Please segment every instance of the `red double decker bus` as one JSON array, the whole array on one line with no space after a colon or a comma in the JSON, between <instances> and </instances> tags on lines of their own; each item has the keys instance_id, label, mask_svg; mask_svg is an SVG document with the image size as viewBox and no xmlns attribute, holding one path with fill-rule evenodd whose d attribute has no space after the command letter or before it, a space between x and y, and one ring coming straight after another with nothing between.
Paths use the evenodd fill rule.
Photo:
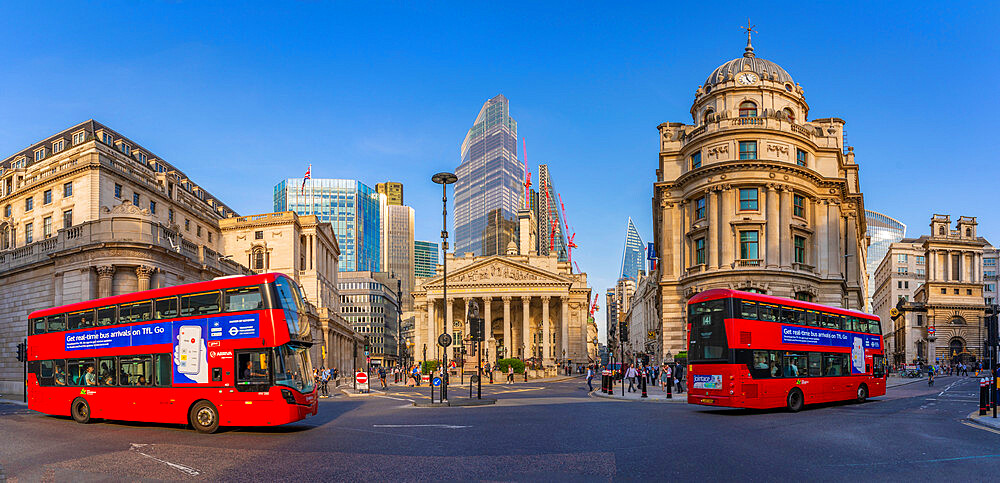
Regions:
<instances>
[{"instance_id":1,"label":"red double decker bus","mask_svg":"<svg viewBox=\"0 0 1000 483\"><path fill-rule=\"evenodd\" d=\"M37 311L29 315L27 407L47 414L69 416L84 424L95 418L145 422L189 424L199 431L210 433L222 426L259 426L287 424L317 413L318 406L309 351L312 342L301 291L295 282L281 274L230 277L115 296Z\"/></svg>"},{"instance_id":2,"label":"red double decker bus","mask_svg":"<svg viewBox=\"0 0 1000 483\"><path fill-rule=\"evenodd\" d=\"M886 370L879 319L874 315L789 299L733 290L715 289L696 294L688 303L688 403L705 405L745 408L771 408L784 407L797 412L806 404L854 400L863 402L869 397L885 395Z\"/></svg>"}]
</instances>

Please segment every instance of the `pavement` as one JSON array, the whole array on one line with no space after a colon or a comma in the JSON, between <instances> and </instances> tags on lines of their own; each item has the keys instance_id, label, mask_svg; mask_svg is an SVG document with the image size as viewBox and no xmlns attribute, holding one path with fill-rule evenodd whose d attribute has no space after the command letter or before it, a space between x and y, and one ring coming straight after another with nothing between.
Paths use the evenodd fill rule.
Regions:
<instances>
[{"instance_id":1,"label":"pavement","mask_svg":"<svg viewBox=\"0 0 1000 483\"><path fill-rule=\"evenodd\" d=\"M978 408L978 379L941 376L933 387L913 382L891 387L887 395L861 403L809 405L802 411L726 409L684 404L632 404L591 396L583 379L483 386L483 396L498 399L495 405L475 407L415 408L412 402L429 397L427 388L394 387L373 397L353 398L342 395L320 401L319 415L279 427L229 428L208 436L178 425L101 421L81 426L70 419L43 415L16 404L0 404L0 474L17 481L196 480L472 480L511 481L706 480L758 480L855 481L859 480L984 481L995 479L1000 463L1000 430L975 423L968 414ZM451 386L450 397L467 397L469 388Z\"/></svg>"}]
</instances>

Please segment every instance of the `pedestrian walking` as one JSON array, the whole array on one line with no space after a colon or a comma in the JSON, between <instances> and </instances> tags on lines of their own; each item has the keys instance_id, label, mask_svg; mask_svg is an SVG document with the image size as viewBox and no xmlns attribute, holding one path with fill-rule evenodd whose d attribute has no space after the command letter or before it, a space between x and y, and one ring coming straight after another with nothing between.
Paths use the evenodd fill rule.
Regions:
<instances>
[{"instance_id":1,"label":"pedestrian walking","mask_svg":"<svg viewBox=\"0 0 1000 483\"><path fill-rule=\"evenodd\" d=\"M324 367L321 372L321 382L320 389L323 397L329 397L328 385L331 375L331 371Z\"/></svg>"},{"instance_id":2,"label":"pedestrian walking","mask_svg":"<svg viewBox=\"0 0 1000 483\"><path fill-rule=\"evenodd\" d=\"M684 393L684 384L683 380L684 374L684 368L682 364L677 364L674 368L674 379L676 386L676 393Z\"/></svg>"},{"instance_id":3,"label":"pedestrian walking","mask_svg":"<svg viewBox=\"0 0 1000 483\"><path fill-rule=\"evenodd\" d=\"M666 364L662 366L660 374L660 379L662 390L666 394L667 390L673 382L671 378L672 378L672 373L671 369L669 365Z\"/></svg>"},{"instance_id":4,"label":"pedestrian walking","mask_svg":"<svg viewBox=\"0 0 1000 483\"><path fill-rule=\"evenodd\" d=\"M634 366L630 366L626 372L625 375L628 381L629 385L628 392L636 392L634 387L638 373Z\"/></svg>"},{"instance_id":5,"label":"pedestrian walking","mask_svg":"<svg viewBox=\"0 0 1000 483\"><path fill-rule=\"evenodd\" d=\"M508 384L512 384L514 380L514 372L513 365L509 363L507 373L507 382Z\"/></svg>"},{"instance_id":6,"label":"pedestrian walking","mask_svg":"<svg viewBox=\"0 0 1000 483\"><path fill-rule=\"evenodd\" d=\"M589 389L589 391L593 391L592 380L594 375L593 373L593 369L590 367L587 368L587 373L586 378Z\"/></svg>"},{"instance_id":7,"label":"pedestrian walking","mask_svg":"<svg viewBox=\"0 0 1000 483\"><path fill-rule=\"evenodd\" d=\"M387 389L387 383L386 379L387 375L386 370L383 366L379 366L378 373L378 374L382 388L383 389Z\"/></svg>"}]
</instances>

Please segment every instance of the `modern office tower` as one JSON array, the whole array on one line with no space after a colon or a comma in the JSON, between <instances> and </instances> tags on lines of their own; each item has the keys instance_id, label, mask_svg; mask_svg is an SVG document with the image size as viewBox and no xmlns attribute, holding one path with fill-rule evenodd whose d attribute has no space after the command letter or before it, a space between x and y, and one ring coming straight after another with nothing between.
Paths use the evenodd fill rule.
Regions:
<instances>
[{"instance_id":1,"label":"modern office tower","mask_svg":"<svg viewBox=\"0 0 1000 483\"><path fill-rule=\"evenodd\" d=\"M462 144L461 151L462 161L455 172L458 177L454 194L454 252L460 255L469 252L478 256L503 255L509 242L516 240L516 213L523 203L523 187L524 167L516 158L517 134L516 121L509 115L509 101L502 95L498 95L484 104Z\"/></svg>"},{"instance_id":2,"label":"modern office tower","mask_svg":"<svg viewBox=\"0 0 1000 483\"><path fill-rule=\"evenodd\" d=\"M566 237L559 196L554 188L547 164L543 164L538 167L539 192L538 197L538 212L539 254L546 255L553 252L557 254L559 261L568 261Z\"/></svg>"},{"instance_id":3,"label":"modern office tower","mask_svg":"<svg viewBox=\"0 0 1000 483\"><path fill-rule=\"evenodd\" d=\"M300 215L316 215L320 221L331 223L337 238L340 250L339 271L380 271L382 215L386 201L384 197L368 186L356 180L338 179L313 179L291 178L279 182L274 189L274 208L276 212L293 211Z\"/></svg>"},{"instance_id":4,"label":"modern office tower","mask_svg":"<svg viewBox=\"0 0 1000 483\"><path fill-rule=\"evenodd\" d=\"M627 278L637 282L639 278L639 272L644 272L644 245L633 223L631 217L629 217L626 232L621 265L620 278Z\"/></svg>"},{"instance_id":5,"label":"modern office tower","mask_svg":"<svg viewBox=\"0 0 1000 483\"><path fill-rule=\"evenodd\" d=\"M439 247L438 243L425 241L414 241L414 271L415 277L432 277L436 275L436 269L439 259Z\"/></svg>"},{"instance_id":6,"label":"modern office tower","mask_svg":"<svg viewBox=\"0 0 1000 483\"><path fill-rule=\"evenodd\" d=\"M867 252L866 261L868 277L868 281L866 310L871 310L872 304L872 298L876 289L874 279L875 272L884 257L892 244L900 241L905 237L906 225L884 214L870 210L865 210L865 215L867 227L867 231L871 241Z\"/></svg>"},{"instance_id":7,"label":"modern office tower","mask_svg":"<svg viewBox=\"0 0 1000 483\"><path fill-rule=\"evenodd\" d=\"M352 326L356 332L366 338L370 346L369 356L373 365L391 366L396 363L400 348L399 331L401 313L398 296L399 281L385 272L356 271L340 274L338 278L338 290L340 298L341 313L348 324Z\"/></svg>"},{"instance_id":8,"label":"modern office tower","mask_svg":"<svg viewBox=\"0 0 1000 483\"><path fill-rule=\"evenodd\" d=\"M386 195L388 205L394 205L396 206L403 205L403 183L395 182L376 183L376 190L378 193Z\"/></svg>"},{"instance_id":9,"label":"modern office tower","mask_svg":"<svg viewBox=\"0 0 1000 483\"><path fill-rule=\"evenodd\" d=\"M412 299L409 295L414 281L414 210L410 207L389 204L385 208L382 235L382 256L381 265L383 270L401 281L402 295L402 306L404 311L412 310Z\"/></svg>"}]
</instances>

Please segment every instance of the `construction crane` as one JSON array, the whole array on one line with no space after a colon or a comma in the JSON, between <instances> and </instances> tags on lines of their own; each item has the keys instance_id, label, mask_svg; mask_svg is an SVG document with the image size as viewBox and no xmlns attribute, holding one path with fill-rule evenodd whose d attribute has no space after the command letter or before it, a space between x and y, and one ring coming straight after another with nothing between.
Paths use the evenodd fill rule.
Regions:
<instances>
[{"instance_id":1,"label":"construction crane","mask_svg":"<svg viewBox=\"0 0 1000 483\"><path fill-rule=\"evenodd\" d=\"M567 240L568 259L572 264L572 252L573 248L578 248L574 241L576 233L570 234L570 229L566 218L564 205L561 199L561 194L558 194L559 200L560 208L562 212L562 218L564 223Z\"/></svg>"},{"instance_id":2,"label":"construction crane","mask_svg":"<svg viewBox=\"0 0 1000 483\"><path fill-rule=\"evenodd\" d=\"M573 262L573 264L576 268L578 273L583 273L582 271L576 262Z\"/></svg>"},{"instance_id":3,"label":"construction crane","mask_svg":"<svg viewBox=\"0 0 1000 483\"><path fill-rule=\"evenodd\" d=\"M526 151L526 141L524 137L522 137L522 145L524 156L524 166L526 175L525 180L523 184L525 189L524 190L525 199L524 204L524 209L530 209L530 196L529 196L531 184L531 174L528 168L527 156Z\"/></svg>"},{"instance_id":4,"label":"construction crane","mask_svg":"<svg viewBox=\"0 0 1000 483\"><path fill-rule=\"evenodd\" d=\"M598 302L599 296L599 294L595 294L593 303L592 304L590 310L590 315L592 318L594 314L599 308Z\"/></svg>"}]
</instances>

